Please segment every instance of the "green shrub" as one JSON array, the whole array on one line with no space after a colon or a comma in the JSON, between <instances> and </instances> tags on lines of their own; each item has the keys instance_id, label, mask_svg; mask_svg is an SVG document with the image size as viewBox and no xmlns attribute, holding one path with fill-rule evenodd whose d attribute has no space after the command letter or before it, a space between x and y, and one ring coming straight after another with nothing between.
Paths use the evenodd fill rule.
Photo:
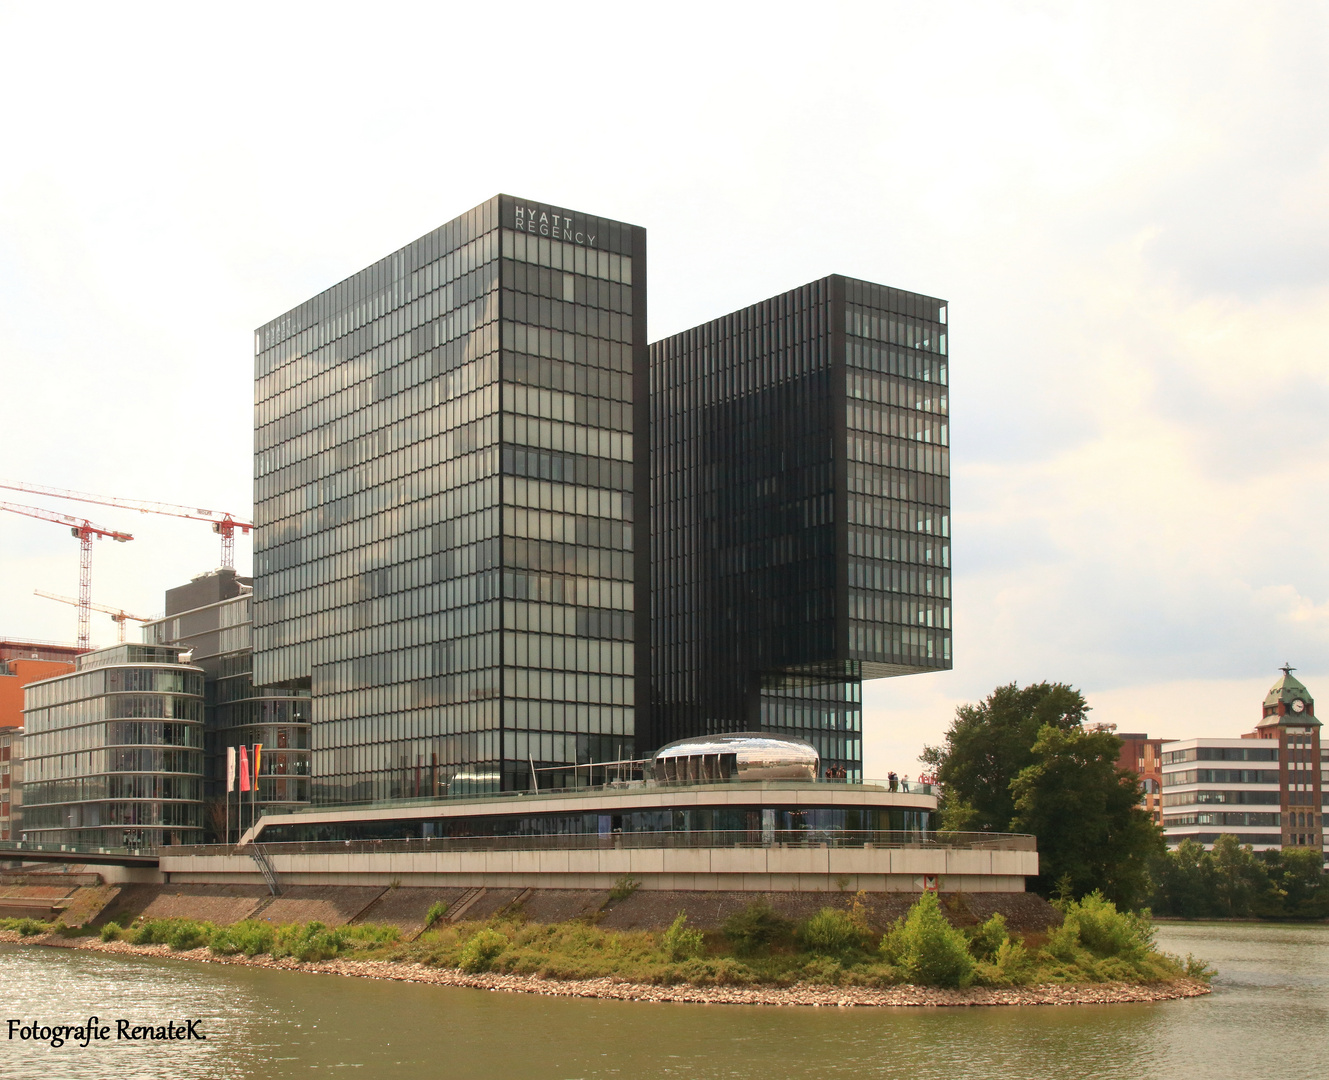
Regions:
<instances>
[{"instance_id":1,"label":"green shrub","mask_svg":"<svg viewBox=\"0 0 1329 1080\"><path fill-rule=\"evenodd\" d=\"M762 898L751 902L742 910L731 915L723 924L723 934L739 956L751 956L761 951L789 932L789 923L775 912L768 902Z\"/></svg>"},{"instance_id":2,"label":"green shrub","mask_svg":"<svg viewBox=\"0 0 1329 1080\"><path fill-rule=\"evenodd\" d=\"M275 928L271 954L276 958L290 956L303 962L315 962L334 958L344 949L348 936L343 929L329 929L322 922L312 921L306 924L284 924Z\"/></svg>"},{"instance_id":3,"label":"green shrub","mask_svg":"<svg viewBox=\"0 0 1329 1080\"><path fill-rule=\"evenodd\" d=\"M17 932L22 936L33 936L52 932L53 928L52 924L29 917L12 917L0 919L0 929Z\"/></svg>"},{"instance_id":4,"label":"green shrub","mask_svg":"<svg viewBox=\"0 0 1329 1080\"><path fill-rule=\"evenodd\" d=\"M100 931L100 940L104 942L119 940L121 929L119 925L113 921L109 921L103 925Z\"/></svg>"},{"instance_id":5,"label":"green shrub","mask_svg":"<svg viewBox=\"0 0 1329 1080\"><path fill-rule=\"evenodd\" d=\"M680 912L663 936L662 943L665 954L672 961L678 961L700 957L704 951L704 938L701 930L689 929L686 925L687 917L685 912Z\"/></svg>"},{"instance_id":6,"label":"green shrub","mask_svg":"<svg viewBox=\"0 0 1329 1080\"><path fill-rule=\"evenodd\" d=\"M610 890L610 899L617 901L621 901L633 894L641 884L640 879L634 879L625 874L618 878Z\"/></svg>"},{"instance_id":7,"label":"green shrub","mask_svg":"<svg viewBox=\"0 0 1329 1080\"><path fill-rule=\"evenodd\" d=\"M817 955L804 964L799 973L802 981L821 984L838 985L842 982L844 975L844 969L839 960L827 955Z\"/></svg>"},{"instance_id":8,"label":"green shrub","mask_svg":"<svg viewBox=\"0 0 1329 1080\"><path fill-rule=\"evenodd\" d=\"M983 985L997 987L1028 984L1032 978L1035 969L1033 959L1023 944L1007 938L1000 945L989 961L980 960L975 965L975 980Z\"/></svg>"},{"instance_id":9,"label":"green shrub","mask_svg":"<svg viewBox=\"0 0 1329 1080\"><path fill-rule=\"evenodd\" d=\"M163 944L167 942L172 929L172 920L164 919L154 919L141 922L131 930L131 943L138 945Z\"/></svg>"},{"instance_id":10,"label":"green shrub","mask_svg":"<svg viewBox=\"0 0 1329 1080\"><path fill-rule=\"evenodd\" d=\"M250 957L274 951L275 933L271 924L254 920L245 920L216 930L209 943L210 951L220 955L229 955L240 953Z\"/></svg>"},{"instance_id":11,"label":"green shrub","mask_svg":"<svg viewBox=\"0 0 1329 1080\"><path fill-rule=\"evenodd\" d=\"M425 921L425 929L431 928L445 916L449 906L446 902L438 901L430 906L426 914Z\"/></svg>"},{"instance_id":12,"label":"green shrub","mask_svg":"<svg viewBox=\"0 0 1329 1080\"><path fill-rule=\"evenodd\" d=\"M1097 958L1115 957L1131 961L1141 961L1152 951L1154 931L1148 916L1118 911L1114 904L1096 891L1066 906L1065 921L1077 923L1079 942Z\"/></svg>"},{"instance_id":13,"label":"green shrub","mask_svg":"<svg viewBox=\"0 0 1329 1080\"><path fill-rule=\"evenodd\" d=\"M1076 964L1087 955L1080 947L1078 922L1066 917L1060 926L1050 932L1040 954L1052 958L1066 964Z\"/></svg>"},{"instance_id":14,"label":"green shrub","mask_svg":"<svg viewBox=\"0 0 1329 1080\"><path fill-rule=\"evenodd\" d=\"M207 945L215 928L208 924L186 919L174 920L165 936L166 943L175 951L187 951Z\"/></svg>"},{"instance_id":15,"label":"green shrub","mask_svg":"<svg viewBox=\"0 0 1329 1080\"><path fill-rule=\"evenodd\" d=\"M345 945L345 938L341 930L326 930L326 929L303 937L293 951L295 958L303 962L316 962L334 958L339 955Z\"/></svg>"},{"instance_id":16,"label":"green shrub","mask_svg":"<svg viewBox=\"0 0 1329 1080\"><path fill-rule=\"evenodd\" d=\"M826 907L804 922L797 930L797 937L806 951L823 956L840 957L863 948L866 943L867 933L865 926L861 920L842 910Z\"/></svg>"},{"instance_id":17,"label":"green shrub","mask_svg":"<svg viewBox=\"0 0 1329 1080\"><path fill-rule=\"evenodd\" d=\"M966 931L970 953L978 960L992 962L1002 945L1009 937L1006 921L1001 913L994 913L987 921Z\"/></svg>"},{"instance_id":18,"label":"green shrub","mask_svg":"<svg viewBox=\"0 0 1329 1080\"><path fill-rule=\"evenodd\" d=\"M494 961L508 946L508 937L493 928L486 927L481 929L464 944L458 957L458 967L469 973L476 973L490 970Z\"/></svg>"},{"instance_id":19,"label":"green shrub","mask_svg":"<svg viewBox=\"0 0 1329 1080\"><path fill-rule=\"evenodd\" d=\"M974 962L969 952L964 935L949 924L941 910L935 893L925 892L912 907L905 918L898 920L882 941L881 955L888 963L897 967L909 981L918 985L948 987L960 987L968 985L974 977Z\"/></svg>"},{"instance_id":20,"label":"green shrub","mask_svg":"<svg viewBox=\"0 0 1329 1080\"><path fill-rule=\"evenodd\" d=\"M401 932L399 928L389 924L363 923L343 927L339 930L347 944L363 947L393 944L400 940Z\"/></svg>"},{"instance_id":21,"label":"green shrub","mask_svg":"<svg viewBox=\"0 0 1329 1080\"><path fill-rule=\"evenodd\" d=\"M1177 965L1183 969L1186 977L1208 983L1216 973L1216 969L1203 960L1195 957L1188 952L1183 962L1180 958L1172 958Z\"/></svg>"}]
</instances>

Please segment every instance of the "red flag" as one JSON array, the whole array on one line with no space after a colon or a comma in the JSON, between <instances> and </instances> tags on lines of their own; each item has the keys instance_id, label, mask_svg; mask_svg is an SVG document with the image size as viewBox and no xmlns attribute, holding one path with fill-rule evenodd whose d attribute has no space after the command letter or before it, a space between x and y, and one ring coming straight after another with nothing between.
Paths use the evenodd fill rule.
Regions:
<instances>
[{"instance_id":1,"label":"red flag","mask_svg":"<svg viewBox=\"0 0 1329 1080\"><path fill-rule=\"evenodd\" d=\"M245 746L241 745L239 749L239 770L240 792L250 791L250 777L247 751Z\"/></svg>"}]
</instances>

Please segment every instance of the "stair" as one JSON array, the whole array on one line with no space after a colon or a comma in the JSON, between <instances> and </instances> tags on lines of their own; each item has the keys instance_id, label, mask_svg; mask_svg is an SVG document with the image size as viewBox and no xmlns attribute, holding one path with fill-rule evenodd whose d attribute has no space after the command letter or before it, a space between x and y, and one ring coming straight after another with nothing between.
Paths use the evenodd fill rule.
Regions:
<instances>
[{"instance_id":1,"label":"stair","mask_svg":"<svg viewBox=\"0 0 1329 1080\"><path fill-rule=\"evenodd\" d=\"M467 910L475 904L487 891L485 887L475 887L463 894L458 901L448 912L446 918L449 923L454 923L460 920Z\"/></svg>"},{"instance_id":2,"label":"stair","mask_svg":"<svg viewBox=\"0 0 1329 1080\"><path fill-rule=\"evenodd\" d=\"M243 849L253 860L257 865L272 896L276 897L281 895L282 891L278 877L265 849L259 844L250 842Z\"/></svg>"}]
</instances>

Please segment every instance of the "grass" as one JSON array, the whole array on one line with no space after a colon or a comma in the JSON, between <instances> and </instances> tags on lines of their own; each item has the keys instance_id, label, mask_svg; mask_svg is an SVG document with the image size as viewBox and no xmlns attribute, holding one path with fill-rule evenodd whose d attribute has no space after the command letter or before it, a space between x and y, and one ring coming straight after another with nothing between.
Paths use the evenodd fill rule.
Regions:
<instances>
[{"instance_id":1,"label":"grass","mask_svg":"<svg viewBox=\"0 0 1329 1080\"><path fill-rule=\"evenodd\" d=\"M57 924L27 917L19 918L0 918L0 930L17 932L22 936L33 936L52 932Z\"/></svg>"},{"instance_id":2,"label":"grass","mask_svg":"<svg viewBox=\"0 0 1329 1080\"><path fill-rule=\"evenodd\" d=\"M861 894L842 906L829 906L797 925L781 918L762 900L729 918L718 933L690 927L683 912L663 931L610 931L584 919L552 924L527 922L519 909L487 920L449 924L436 917L416 941L405 942L394 925L360 924L330 928L319 922L275 925L253 919L225 926L185 919L140 920L125 928L109 921L101 930L102 939L167 944L179 951L207 946L214 954L285 957L314 961L345 957L419 963L476 972L487 971L563 979L607 978L644 984L751 985L789 986L800 983L870 986L915 985L950 987L1105 982L1151 983L1185 977L1207 980L1213 973L1202 961L1169 957L1156 950L1149 916L1120 912L1098 894L1063 903L1064 924L1044 935L1011 932L1000 914L964 930L951 926L934 894L926 893L883 935L870 931ZM9 918L0 927L30 934L48 932L51 924Z\"/></svg>"}]
</instances>

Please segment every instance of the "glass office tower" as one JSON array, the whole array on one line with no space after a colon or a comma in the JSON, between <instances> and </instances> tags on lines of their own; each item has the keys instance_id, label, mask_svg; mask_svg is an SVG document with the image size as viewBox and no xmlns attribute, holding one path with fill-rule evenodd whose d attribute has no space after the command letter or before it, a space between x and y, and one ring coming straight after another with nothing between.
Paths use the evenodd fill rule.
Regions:
<instances>
[{"instance_id":1,"label":"glass office tower","mask_svg":"<svg viewBox=\"0 0 1329 1080\"><path fill-rule=\"evenodd\" d=\"M654 343L650 350L650 446L652 543L651 705L640 726L639 753L686 736L740 730L769 730L806 738L818 748L825 764L861 778L861 679L951 668L946 306L943 301L835 275Z\"/></svg>"},{"instance_id":2,"label":"glass office tower","mask_svg":"<svg viewBox=\"0 0 1329 1080\"><path fill-rule=\"evenodd\" d=\"M532 770L628 755L635 734L634 630L648 577L645 547L634 542L635 514L649 483L646 465L634 454L633 431L646 422L645 230L617 222L500 194L260 328L256 340L254 682L312 692L312 798L320 803L529 787ZM542 774L542 785L571 779L569 770Z\"/></svg>"}]
</instances>

